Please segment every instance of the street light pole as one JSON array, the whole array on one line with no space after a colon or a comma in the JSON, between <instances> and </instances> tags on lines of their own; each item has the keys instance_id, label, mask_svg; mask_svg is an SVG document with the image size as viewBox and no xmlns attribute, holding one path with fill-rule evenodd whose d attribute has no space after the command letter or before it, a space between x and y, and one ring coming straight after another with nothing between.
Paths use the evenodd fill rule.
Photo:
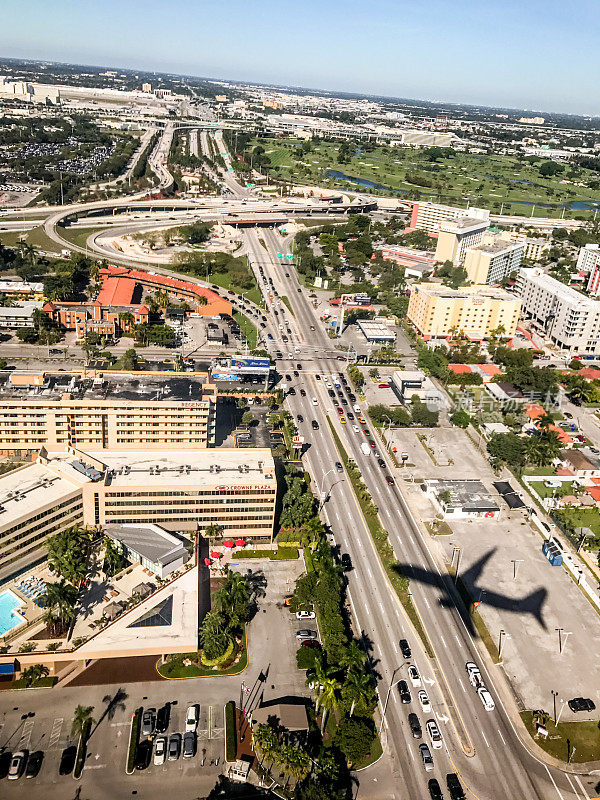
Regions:
<instances>
[{"instance_id":1,"label":"street light pole","mask_svg":"<svg viewBox=\"0 0 600 800\"><path fill-rule=\"evenodd\" d=\"M383 725L391 691L394 685L394 678L396 674L404 665L399 666L401 667L395 667L391 677L389 686L387 692L385 701L382 712L382 717L378 735L381 736Z\"/></svg>"},{"instance_id":2,"label":"street light pole","mask_svg":"<svg viewBox=\"0 0 600 800\"><path fill-rule=\"evenodd\" d=\"M319 495L319 511L321 510L324 502L323 495L325 479L329 473L335 472L333 468L323 474L321 484Z\"/></svg>"},{"instance_id":3,"label":"street light pole","mask_svg":"<svg viewBox=\"0 0 600 800\"><path fill-rule=\"evenodd\" d=\"M518 571L518 564L523 563L524 559L512 559L513 569L513 580L516 580Z\"/></svg>"},{"instance_id":4,"label":"street light pole","mask_svg":"<svg viewBox=\"0 0 600 800\"><path fill-rule=\"evenodd\" d=\"M551 689L551 693L553 698L553 716L555 727L557 723L556 697L559 695L558 691L552 690Z\"/></svg>"}]
</instances>

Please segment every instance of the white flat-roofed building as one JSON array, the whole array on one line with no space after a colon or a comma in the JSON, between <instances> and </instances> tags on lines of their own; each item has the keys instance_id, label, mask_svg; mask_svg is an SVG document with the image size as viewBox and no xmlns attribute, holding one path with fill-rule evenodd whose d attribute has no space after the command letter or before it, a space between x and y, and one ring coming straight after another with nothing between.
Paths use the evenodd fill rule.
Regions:
<instances>
[{"instance_id":1,"label":"white flat-roofed building","mask_svg":"<svg viewBox=\"0 0 600 800\"><path fill-rule=\"evenodd\" d=\"M464 266L469 281L474 284L487 284L492 285L500 283L505 276L517 271L520 267L524 249L524 245L520 243L512 243L498 237L492 242L479 244L466 250L464 261Z\"/></svg>"},{"instance_id":2,"label":"white flat-roofed building","mask_svg":"<svg viewBox=\"0 0 600 800\"><path fill-rule=\"evenodd\" d=\"M535 328L562 349L572 354L600 354L600 301L592 299L546 274L539 268L520 269L517 278L515 291L522 299L522 314L530 320Z\"/></svg>"},{"instance_id":3,"label":"white flat-roofed building","mask_svg":"<svg viewBox=\"0 0 600 800\"><path fill-rule=\"evenodd\" d=\"M30 301L28 302L19 302L9 306L0 306L0 328L9 329L15 329L33 326L33 318L34 312L42 307L42 302L38 301Z\"/></svg>"},{"instance_id":4,"label":"white flat-roofed building","mask_svg":"<svg viewBox=\"0 0 600 800\"><path fill-rule=\"evenodd\" d=\"M12 297L23 297L43 300L43 282L32 282L12 280L0 280L0 293Z\"/></svg>"},{"instance_id":5,"label":"white flat-roofed building","mask_svg":"<svg viewBox=\"0 0 600 800\"><path fill-rule=\"evenodd\" d=\"M464 217L476 218L489 222L490 213L489 210L472 207L468 209L437 204L420 202L413 204L409 230L420 229L435 234L439 232L441 223Z\"/></svg>"},{"instance_id":6,"label":"white flat-roofed building","mask_svg":"<svg viewBox=\"0 0 600 800\"><path fill-rule=\"evenodd\" d=\"M107 536L125 549L125 555L130 561L141 563L144 568L149 569L161 579L165 579L173 572L181 568L189 559L189 553L182 540L155 524L128 524L119 526L108 527L105 532Z\"/></svg>"},{"instance_id":7,"label":"white flat-roofed building","mask_svg":"<svg viewBox=\"0 0 600 800\"><path fill-rule=\"evenodd\" d=\"M448 261L452 262L456 267L463 264L467 250L480 244L489 225L487 220L468 216L464 216L453 220L440 223L435 255L435 260L442 263Z\"/></svg>"},{"instance_id":8,"label":"white flat-roofed building","mask_svg":"<svg viewBox=\"0 0 600 800\"><path fill-rule=\"evenodd\" d=\"M396 332L384 323L373 320L357 320L357 325L368 342L373 343L378 343L395 342L396 338Z\"/></svg>"}]
</instances>

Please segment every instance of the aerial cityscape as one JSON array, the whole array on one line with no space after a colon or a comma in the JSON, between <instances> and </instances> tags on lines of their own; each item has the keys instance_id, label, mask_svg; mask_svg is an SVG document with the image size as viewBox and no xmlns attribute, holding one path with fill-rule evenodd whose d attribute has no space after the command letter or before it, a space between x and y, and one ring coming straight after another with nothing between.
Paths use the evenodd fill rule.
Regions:
<instances>
[{"instance_id":1,"label":"aerial cityscape","mask_svg":"<svg viewBox=\"0 0 600 800\"><path fill-rule=\"evenodd\" d=\"M593 800L600 795L600 105L596 4L474 4L330 3L294 5L229 0L213 8L160 1L49 6L32 0L14 10L0 56L0 797L52 800L158 799L224 800ZM558 56L569 52L578 61L566 68Z\"/></svg>"}]
</instances>

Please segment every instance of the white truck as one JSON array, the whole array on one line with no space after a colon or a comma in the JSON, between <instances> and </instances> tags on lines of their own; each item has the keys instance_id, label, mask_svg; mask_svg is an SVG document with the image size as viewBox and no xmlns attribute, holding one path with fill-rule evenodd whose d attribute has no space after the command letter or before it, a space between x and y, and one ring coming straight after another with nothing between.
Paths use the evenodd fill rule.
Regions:
<instances>
[{"instance_id":1,"label":"white truck","mask_svg":"<svg viewBox=\"0 0 600 800\"><path fill-rule=\"evenodd\" d=\"M361 450L365 456L369 456L370 454L370 448L368 443L366 442L362 442L360 448L361 446Z\"/></svg>"}]
</instances>

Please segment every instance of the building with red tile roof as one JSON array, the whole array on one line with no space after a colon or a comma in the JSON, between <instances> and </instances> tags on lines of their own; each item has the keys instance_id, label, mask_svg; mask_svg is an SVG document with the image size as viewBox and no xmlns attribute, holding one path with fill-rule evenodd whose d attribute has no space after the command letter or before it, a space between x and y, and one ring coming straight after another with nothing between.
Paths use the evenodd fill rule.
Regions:
<instances>
[{"instance_id":1,"label":"building with red tile roof","mask_svg":"<svg viewBox=\"0 0 600 800\"><path fill-rule=\"evenodd\" d=\"M546 415L547 413L546 409L542 406L538 404L527 404L525 407L525 413L535 424L538 419ZM557 435L562 444L566 445L573 444L574 440L561 428L553 424L549 424L549 430L554 431ZM538 428L540 427L536 424Z\"/></svg>"}]
</instances>

